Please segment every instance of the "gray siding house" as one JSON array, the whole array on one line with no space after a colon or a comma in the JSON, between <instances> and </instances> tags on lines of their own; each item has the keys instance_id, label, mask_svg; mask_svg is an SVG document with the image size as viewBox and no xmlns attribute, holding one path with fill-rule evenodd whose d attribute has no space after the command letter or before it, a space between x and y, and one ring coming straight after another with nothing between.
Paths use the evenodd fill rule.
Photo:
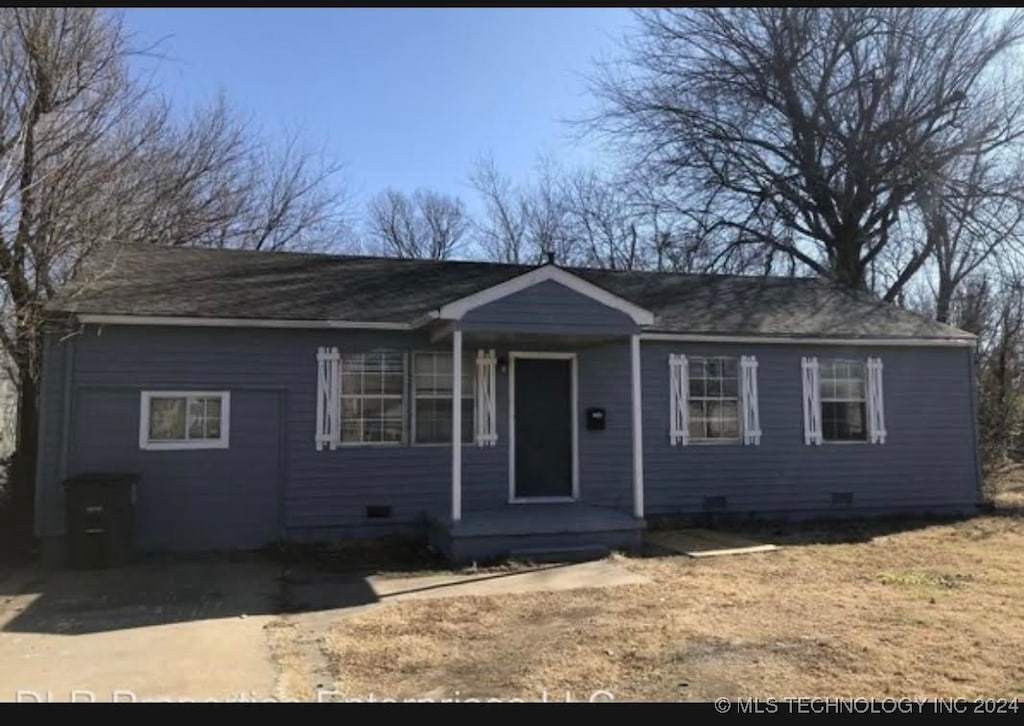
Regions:
<instances>
[{"instance_id":1,"label":"gray siding house","mask_svg":"<svg viewBox=\"0 0 1024 726\"><path fill-rule=\"evenodd\" d=\"M980 499L972 372L973 336L812 279L710 276L300 254L124 246L97 260L50 310L44 349L36 530L43 539L65 536L63 480L72 475L100 472L137 473L136 540L145 551L253 549L281 539L314 541L422 531L451 559L460 561L565 548L636 546L648 519L674 515L797 517L973 512Z\"/></svg>"}]
</instances>

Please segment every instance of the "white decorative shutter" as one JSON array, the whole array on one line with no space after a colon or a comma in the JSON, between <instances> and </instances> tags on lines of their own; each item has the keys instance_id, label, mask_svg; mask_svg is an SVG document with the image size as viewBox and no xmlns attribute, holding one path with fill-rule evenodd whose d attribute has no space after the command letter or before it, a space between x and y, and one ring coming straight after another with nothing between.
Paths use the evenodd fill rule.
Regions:
<instances>
[{"instance_id":1,"label":"white decorative shutter","mask_svg":"<svg viewBox=\"0 0 1024 726\"><path fill-rule=\"evenodd\" d=\"M674 446L678 444L687 445L689 440L688 391L689 387L688 364L686 356L681 354L670 354L669 358L670 380L670 443Z\"/></svg>"},{"instance_id":2,"label":"white decorative shutter","mask_svg":"<svg viewBox=\"0 0 1024 726\"><path fill-rule=\"evenodd\" d=\"M487 446L494 446L497 442L496 419L496 365L497 361L494 349L488 351L478 350L476 364L476 404L475 437L476 445L480 447Z\"/></svg>"},{"instance_id":3,"label":"white decorative shutter","mask_svg":"<svg viewBox=\"0 0 1024 726\"><path fill-rule=\"evenodd\" d=\"M867 369L866 392L869 441L874 444L884 444L886 437L883 388L883 365L880 358L867 358Z\"/></svg>"},{"instance_id":4,"label":"white decorative shutter","mask_svg":"<svg viewBox=\"0 0 1024 726\"><path fill-rule=\"evenodd\" d=\"M802 362L803 400L804 427L805 445L822 444L821 413L818 361L816 357L803 357Z\"/></svg>"},{"instance_id":5,"label":"white decorative shutter","mask_svg":"<svg viewBox=\"0 0 1024 726\"><path fill-rule=\"evenodd\" d=\"M325 446L334 451L340 441L340 356L337 348L320 347L317 353L317 364L318 370L317 383L316 430L315 444L317 451L321 451Z\"/></svg>"},{"instance_id":6,"label":"white decorative shutter","mask_svg":"<svg viewBox=\"0 0 1024 726\"><path fill-rule=\"evenodd\" d=\"M741 368L741 400L743 424L743 441L745 445L759 445L762 432L759 425L758 386L757 378L758 364L755 356L742 356L740 360Z\"/></svg>"}]
</instances>

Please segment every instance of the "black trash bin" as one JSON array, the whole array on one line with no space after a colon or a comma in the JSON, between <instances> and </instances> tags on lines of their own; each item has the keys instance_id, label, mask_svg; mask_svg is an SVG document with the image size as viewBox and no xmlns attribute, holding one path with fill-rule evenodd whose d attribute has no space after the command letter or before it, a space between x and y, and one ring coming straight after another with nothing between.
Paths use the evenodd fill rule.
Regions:
<instances>
[{"instance_id":1,"label":"black trash bin","mask_svg":"<svg viewBox=\"0 0 1024 726\"><path fill-rule=\"evenodd\" d=\"M135 490L139 478L136 474L116 473L88 473L70 477L64 481L66 502L68 563L73 568L102 568L123 565L131 560L133 549Z\"/></svg>"}]
</instances>

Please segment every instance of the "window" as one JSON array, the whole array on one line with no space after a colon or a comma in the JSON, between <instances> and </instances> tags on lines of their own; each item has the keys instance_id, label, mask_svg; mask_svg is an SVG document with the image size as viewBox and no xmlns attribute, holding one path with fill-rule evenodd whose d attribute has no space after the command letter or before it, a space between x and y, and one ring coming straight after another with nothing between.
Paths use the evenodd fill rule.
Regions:
<instances>
[{"instance_id":1,"label":"window","mask_svg":"<svg viewBox=\"0 0 1024 726\"><path fill-rule=\"evenodd\" d=\"M230 394L226 392L159 392L143 391L141 398L140 435L140 448L150 450L227 448L230 417Z\"/></svg>"},{"instance_id":2,"label":"window","mask_svg":"<svg viewBox=\"0 0 1024 726\"><path fill-rule=\"evenodd\" d=\"M867 441L867 408L865 378L865 367L862 361L834 359L822 359L819 363L819 371L822 437L824 441Z\"/></svg>"},{"instance_id":3,"label":"window","mask_svg":"<svg viewBox=\"0 0 1024 726\"><path fill-rule=\"evenodd\" d=\"M688 424L690 441L738 441L740 436L738 364L736 358L718 357L690 357L688 367Z\"/></svg>"},{"instance_id":4,"label":"window","mask_svg":"<svg viewBox=\"0 0 1024 726\"><path fill-rule=\"evenodd\" d=\"M451 443L452 426L453 360L451 353L429 352L413 354L414 413L414 442L420 444ZM466 355L463 360L462 377L462 442L473 442L474 424L474 396L476 360Z\"/></svg>"},{"instance_id":5,"label":"window","mask_svg":"<svg viewBox=\"0 0 1024 726\"><path fill-rule=\"evenodd\" d=\"M346 444L399 444L403 442L405 373L404 356L400 351L380 350L361 354L346 354L340 357L340 391L341 443Z\"/></svg>"}]
</instances>

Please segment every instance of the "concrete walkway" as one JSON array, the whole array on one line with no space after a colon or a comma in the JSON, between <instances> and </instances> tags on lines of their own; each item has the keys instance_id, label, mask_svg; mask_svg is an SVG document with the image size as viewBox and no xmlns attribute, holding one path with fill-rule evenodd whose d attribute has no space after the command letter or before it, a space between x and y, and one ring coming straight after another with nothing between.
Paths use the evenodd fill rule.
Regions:
<instances>
[{"instance_id":1,"label":"concrete walkway","mask_svg":"<svg viewBox=\"0 0 1024 726\"><path fill-rule=\"evenodd\" d=\"M645 583L649 580L607 560L573 564L542 565L526 571L519 571L398 578L368 577L371 586L380 600L395 601L465 596L469 595L482 596L605 587Z\"/></svg>"},{"instance_id":2,"label":"concrete walkway","mask_svg":"<svg viewBox=\"0 0 1024 726\"><path fill-rule=\"evenodd\" d=\"M339 615L359 612L386 603L410 600L475 596L487 596L544 591L555 591L646 583L647 579L607 560L583 563L540 565L527 569L436 575L356 577L342 574L333 576L318 572L306 572L300 569L290 571L286 576L285 599L288 611L302 613L301 617L322 624Z\"/></svg>"},{"instance_id":3,"label":"concrete walkway","mask_svg":"<svg viewBox=\"0 0 1024 726\"><path fill-rule=\"evenodd\" d=\"M276 673L262 629L276 617L277 568L267 564L239 562L158 565L93 572L25 570L0 582L0 701L43 701L260 700L273 696Z\"/></svg>"},{"instance_id":4,"label":"concrete walkway","mask_svg":"<svg viewBox=\"0 0 1024 726\"><path fill-rule=\"evenodd\" d=\"M662 549L696 558L712 557L770 552L780 548L775 544L754 541L731 532L691 528L679 530L666 530L646 533L645 538L646 542Z\"/></svg>"}]
</instances>

